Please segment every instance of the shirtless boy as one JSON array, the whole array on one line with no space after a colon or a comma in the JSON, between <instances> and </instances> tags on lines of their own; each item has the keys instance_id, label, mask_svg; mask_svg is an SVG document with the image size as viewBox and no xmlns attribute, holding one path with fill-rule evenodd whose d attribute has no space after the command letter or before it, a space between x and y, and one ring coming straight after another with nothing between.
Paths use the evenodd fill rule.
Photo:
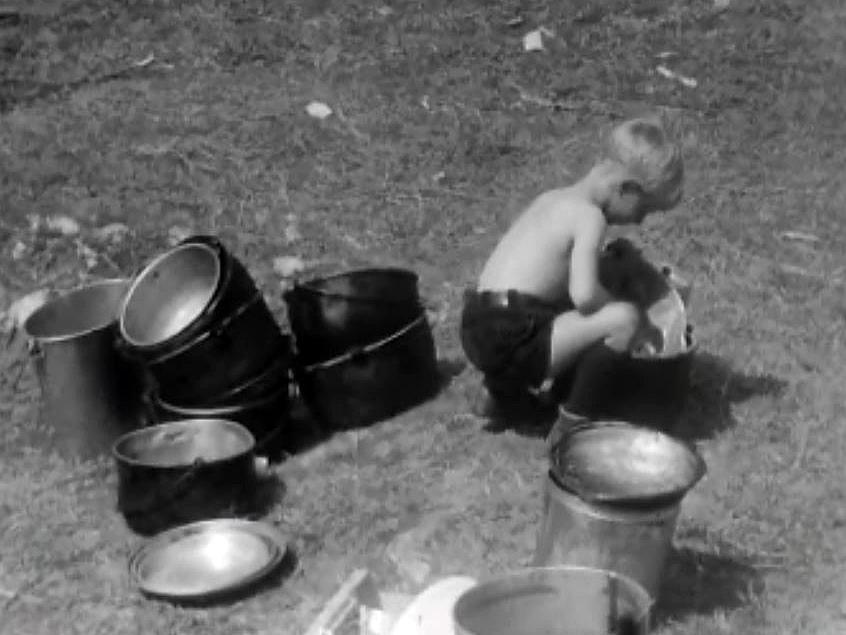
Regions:
<instances>
[{"instance_id":1,"label":"shirtless boy","mask_svg":"<svg viewBox=\"0 0 846 635\"><path fill-rule=\"evenodd\" d=\"M475 289L466 291L461 323L461 342L469 361L485 375L486 387L495 401L544 391L573 364L584 350L600 340L616 351L629 351L645 331L646 323L643 310L630 303L618 300L599 281L599 259L608 225L640 224L648 214L672 209L680 202L683 185L683 165L679 148L667 136L658 118L629 119L611 132L603 158L580 181L568 187L548 191L537 197L507 231L485 265Z\"/></svg>"}]
</instances>

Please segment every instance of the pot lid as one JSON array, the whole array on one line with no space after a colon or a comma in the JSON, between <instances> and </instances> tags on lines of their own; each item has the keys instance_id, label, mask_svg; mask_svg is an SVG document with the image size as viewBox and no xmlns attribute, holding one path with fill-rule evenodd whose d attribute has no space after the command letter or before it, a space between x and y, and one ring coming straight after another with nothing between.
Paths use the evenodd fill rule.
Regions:
<instances>
[{"instance_id":1,"label":"pot lid","mask_svg":"<svg viewBox=\"0 0 846 635\"><path fill-rule=\"evenodd\" d=\"M188 524L163 532L137 550L130 559L129 567L131 580L146 596L175 601L204 601L241 590L267 576L280 565L287 550L286 541L274 528L264 523L238 519L215 519Z\"/></svg>"},{"instance_id":2,"label":"pot lid","mask_svg":"<svg viewBox=\"0 0 846 635\"><path fill-rule=\"evenodd\" d=\"M559 484L589 502L609 504L668 504L679 501L704 475L707 467L700 455L689 445L667 434L648 428L620 422L593 422L579 424L566 433L552 449L550 454L552 475Z\"/></svg>"}]
</instances>

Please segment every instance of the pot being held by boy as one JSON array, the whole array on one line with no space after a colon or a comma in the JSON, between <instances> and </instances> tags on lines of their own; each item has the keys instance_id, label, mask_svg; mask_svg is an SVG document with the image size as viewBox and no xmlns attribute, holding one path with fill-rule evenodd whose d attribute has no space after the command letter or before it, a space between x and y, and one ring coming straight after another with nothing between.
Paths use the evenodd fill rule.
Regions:
<instances>
[{"instance_id":1,"label":"pot being held by boy","mask_svg":"<svg viewBox=\"0 0 846 635\"><path fill-rule=\"evenodd\" d=\"M600 262L609 225L641 224L647 216L676 208L682 196L684 171L680 150L656 117L627 120L610 131L602 157L578 183L541 193L512 224L486 262L475 287L465 292L460 330L462 346L469 361L483 374L488 394L487 414L507 412L508 406L532 397L544 404L561 399L556 386L565 385L583 352L600 341L615 352L628 352L660 339L660 332L647 320L644 307L621 298L617 289L607 289L600 280Z\"/></svg>"}]
</instances>

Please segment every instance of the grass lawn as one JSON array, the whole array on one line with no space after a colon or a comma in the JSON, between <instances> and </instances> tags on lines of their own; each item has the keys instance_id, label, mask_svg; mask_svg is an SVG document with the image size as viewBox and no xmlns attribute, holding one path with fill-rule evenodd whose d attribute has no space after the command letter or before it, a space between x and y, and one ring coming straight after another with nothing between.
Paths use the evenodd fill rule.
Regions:
<instances>
[{"instance_id":1,"label":"grass lawn","mask_svg":"<svg viewBox=\"0 0 846 635\"><path fill-rule=\"evenodd\" d=\"M272 260L283 255L301 258L310 273L370 263L395 263L418 271L441 356L456 372L436 400L365 430L339 434L276 468L285 489L265 518L290 536L297 563L287 577L248 599L223 607L192 610L144 600L127 581L126 559L140 542L115 511L116 476L109 460L77 464L29 445L40 394L16 339L0 352L0 628L3 635L187 633L297 634L354 567L369 566L385 589L410 592L447 573L485 575L525 565L533 552L545 463L543 429L494 429L471 412L479 377L463 364L456 333L461 294L512 217L535 193L578 177L595 154L599 131L625 116L661 109L683 142L688 174L685 200L677 212L648 222L635 238L650 253L675 264L694 286L691 314L699 347L690 398L678 433L698 443L710 472L684 502L658 618L657 634L846 634L846 454L844 342L846 319L846 127L846 11L839 0L594 0L481 2L188 0L172 1L44 0L0 5L0 308L37 287L67 288L89 277L128 275L181 232L215 231L247 264L282 320L282 288ZM524 53L521 36L540 25L551 30L544 52ZM76 235L52 231L43 220L59 214L79 223ZM325 121L307 116L304 106L315 99L335 110ZM117 222L129 229L115 241L101 230ZM697 81L695 86L661 74L658 65Z\"/></svg>"}]
</instances>

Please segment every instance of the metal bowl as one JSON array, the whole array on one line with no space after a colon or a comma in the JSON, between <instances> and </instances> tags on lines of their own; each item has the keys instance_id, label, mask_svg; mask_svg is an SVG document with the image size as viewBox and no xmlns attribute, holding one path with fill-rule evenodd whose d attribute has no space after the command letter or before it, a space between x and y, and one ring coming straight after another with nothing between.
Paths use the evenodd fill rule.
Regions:
<instances>
[{"instance_id":1,"label":"metal bowl","mask_svg":"<svg viewBox=\"0 0 846 635\"><path fill-rule=\"evenodd\" d=\"M135 585L147 596L178 601L206 600L247 587L266 576L282 562L287 547L284 539L271 527L263 523L234 519L215 519L177 527L159 535L134 553L129 562L130 575Z\"/></svg>"},{"instance_id":2,"label":"metal bowl","mask_svg":"<svg viewBox=\"0 0 846 635\"><path fill-rule=\"evenodd\" d=\"M551 452L552 474L561 486L590 502L612 504L667 504L681 499L702 477L706 470L705 462L697 452L687 444L662 432L621 422L597 422L577 425L562 437Z\"/></svg>"},{"instance_id":3,"label":"metal bowl","mask_svg":"<svg viewBox=\"0 0 846 635\"><path fill-rule=\"evenodd\" d=\"M219 255L211 246L203 243L185 243L159 256L143 269L133 282L124 300L120 313L119 327L121 335L129 345L140 348L157 346L176 336L201 317L214 296L221 279L221 265Z\"/></svg>"}]
</instances>

